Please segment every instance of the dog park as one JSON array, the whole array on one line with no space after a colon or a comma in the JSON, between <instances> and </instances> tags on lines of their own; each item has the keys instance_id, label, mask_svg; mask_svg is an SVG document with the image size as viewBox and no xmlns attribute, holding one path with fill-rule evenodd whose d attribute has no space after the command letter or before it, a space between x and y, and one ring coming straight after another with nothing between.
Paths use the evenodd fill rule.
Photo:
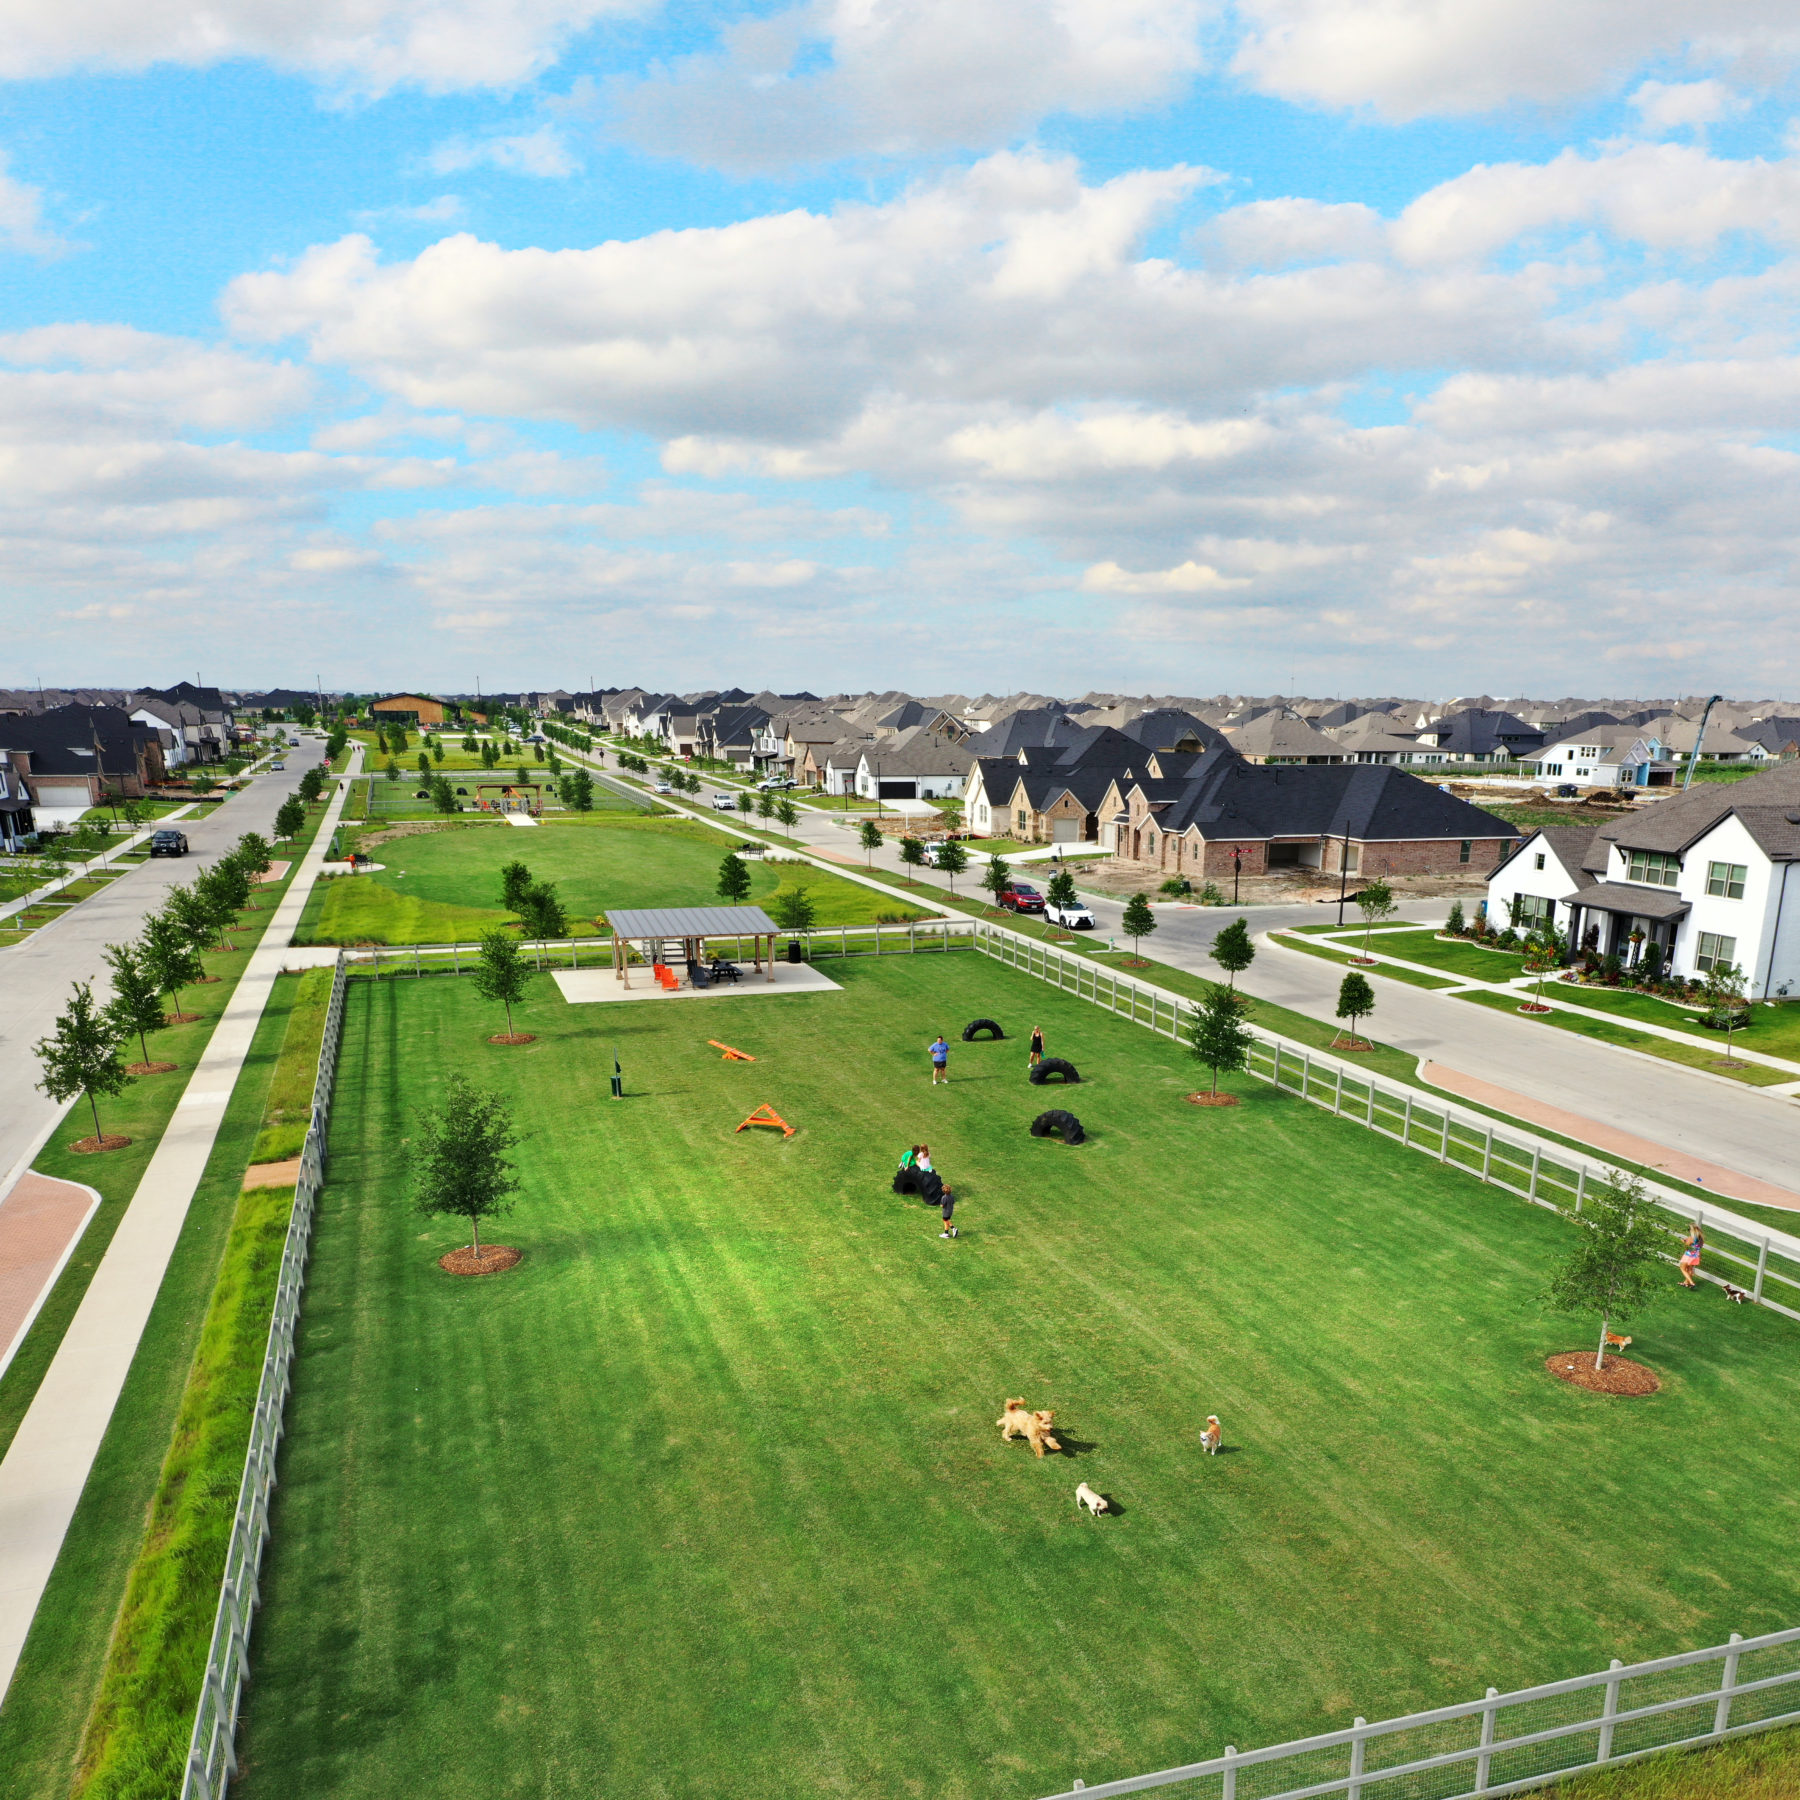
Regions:
<instances>
[{"instance_id":1,"label":"dog park","mask_svg":"<svg viewBox=\"0 0 1800 1800\"><path fill-rule=\"evenodd\" d=\"M1796 1613L1791 1423L1800 1391L1793 1324L1763 1309L1672 1291L1629 1325L1660 1390L1623 1400L1551 1379L1545 1358L1592 1343L1592 1328L1538 1304L1573 1232L1568 1223L1253 1079L1226 1076L1238 1107L1190 1107L1197 1069L1182 1047L976 953L831 961L829 989L580 1006L541 976L514 1010L523 1045L491 1045L501 1020L467 978L351 982L342 1050L233 1791L270 1800L518 1793L1037 1796L1309 1733L1790 1625ZM503 1098L519 1131L516 1204L482 1233L521 1252L506 1273L460 1279L438 1267L468 1228L412 1205L418 1123L458 1075ZM955 1240L919 1197L894 1193L895 1158L922 1139L959 1199ZM1032 1084L1023 1035L1035 1023L1080 1084ZM1052 1093L1085 1141L1031 1132ZM924 1046L950 1039L949 1083L934 1087ZM793 1130L738 1130L761 1107ZM1013 1400L1042 1425L1004 1432Z\"/></svg>"}]
</instances>

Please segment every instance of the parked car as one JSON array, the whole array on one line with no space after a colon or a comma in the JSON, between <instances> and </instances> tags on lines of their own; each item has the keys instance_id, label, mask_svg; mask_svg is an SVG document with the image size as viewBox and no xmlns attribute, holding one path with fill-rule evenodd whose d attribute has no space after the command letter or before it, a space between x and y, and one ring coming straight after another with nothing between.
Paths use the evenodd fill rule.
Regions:
<instances>
[{"instance_id":1,"label":"parked car","mask_svg":"<svg viewBox=\"0 0 1800 1800\"><path fill-rule=\"evenodd\" d=\"M1038 890L1026 883L1014 881L1001 891L998 897L1001 908L1021 913L1044 913L1046 903Z\"/></svg>"},{"instance_id":2,"label":"parked car","mask_svg":"<svg viewBox=\"0 0 1800 1800\"><path fill-rule=\"evenodd\" d=\"M1075 931L1096 929L1094 917L1086 905L1076 902L1066 906L1045 905L1044 911L1047 921L1064 929Z\"/></svg>"},{"instance_id":3,"label":"parked car","mask_svg":"<svg viewBox=\"0 0 1800 1800\"><path fill-rule=\"evenodd\" d=\"M182 856L188 853L188 841L182 831L166 828L156 831L150 839L149 852L150 857L165 856Z\"/></svg>"},{"instance_id":4,"label":"parked car","mask_svg":"<svg viewBox=\"0 0 1800 1800\"><path fill-rule=\"evenodd\" d=\"M712 809L723 812L733 812L737 811L736 802L736 796L730 793L722 792L714 792L711 796Z\"/></svg>"},{"instance_id":5,"label":"parked car","mask_svg":"<svg viewBox=\"0 0 1800 1800\"><path fill-rule=\"evenodd\" d=\"M271 772L281 772L285 770L286 765L284 760L274 760L270 766Z\"/></svg>"},{"instance_id":6,"label":"parked car","mask_svg":"<svg viewBox=\"0 0 1800 1800\"><path fill-rule=\"evenodd\" d=\"M763 780L758 784L761 790L770 791L795 788L797 784L793 778L786 776L775 776Z\"/></svg>"},{"instance_id":7,"label":"parked car","mask_svg":"<svg viewBox=\"0 0 1800 1800\"><path fill-rule=\"evenodd\" d=\"M654 792L658 794L669 794L675 791L672 782L662 778L654 784Z\"/></svg>"}]
</instances>

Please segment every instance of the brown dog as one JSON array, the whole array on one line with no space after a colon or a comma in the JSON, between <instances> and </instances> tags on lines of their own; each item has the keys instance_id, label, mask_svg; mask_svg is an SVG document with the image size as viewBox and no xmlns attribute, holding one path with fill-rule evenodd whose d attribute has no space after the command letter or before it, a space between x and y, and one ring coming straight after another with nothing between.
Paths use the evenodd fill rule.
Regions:
<instances>
[{"instance_id":1,"label":"brown dog","mask_svg":"<svg viewBox=\"0 0 1800 1800\"><path fill-rule=\"evenodd\" d=\"M1027 1410L1022 1397L1006 1399L1004 1415L996 1422L1002 1433L1003 1441L1022 1436L1030 1443L1036 1455L1041 1458L1049 1450L1061 1451L1062 1445L1050 1432L1054 1414L1052 1410Z\"/></svg>"}]
</instances>

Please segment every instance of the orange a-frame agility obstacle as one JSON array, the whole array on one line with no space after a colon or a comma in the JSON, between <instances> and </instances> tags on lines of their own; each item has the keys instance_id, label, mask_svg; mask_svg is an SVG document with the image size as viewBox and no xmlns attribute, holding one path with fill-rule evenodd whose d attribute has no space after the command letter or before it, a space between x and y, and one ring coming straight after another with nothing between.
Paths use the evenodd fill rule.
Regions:
<instances>
[{"instance_id":1,"label":"orange a-frame agility obstacle","mask_svg":"<svg viewBox=\"0 0 1800 1800\"><path fill-rule=\"evenodd\" d=\"M765 1104L760 1106L734 1130L740 1132L752 1126L765 1126L781 1130L786 1138L791 1138L795 1133L795 1129L773 1111L771 1106Z\"/></svg>"},{"instance_id":2,"label":"orange a-frame agility obstacle","mask_svg":"<svg viewBox=\"0 0 1800 1800\"><path fill-rule=\"evenodd\" d=\"M756 1060L754 1056L736 1049L717 1040L708 1040L710 1046L719 1049L723 1052L722 1060L752 1062Z\"/></svg>"}]
</instances>

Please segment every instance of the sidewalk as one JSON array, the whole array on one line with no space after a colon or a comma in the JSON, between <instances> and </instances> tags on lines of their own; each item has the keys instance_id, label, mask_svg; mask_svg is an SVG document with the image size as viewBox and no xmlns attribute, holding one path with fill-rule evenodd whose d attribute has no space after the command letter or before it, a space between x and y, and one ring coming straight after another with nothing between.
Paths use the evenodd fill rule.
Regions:
<instances>
[{"instance_id":1,"label":"sidewalk","mask_svg":"<svg viewBox=\"0 0 1800 1800\"><path fill-rule=\"evenodd\" d=\"M249 961L0 1467L0 1705L131 1365L219 1129L227 1103L341 813L348 788L340 784L311 847Z\"/></svg>"}]
</instances>

